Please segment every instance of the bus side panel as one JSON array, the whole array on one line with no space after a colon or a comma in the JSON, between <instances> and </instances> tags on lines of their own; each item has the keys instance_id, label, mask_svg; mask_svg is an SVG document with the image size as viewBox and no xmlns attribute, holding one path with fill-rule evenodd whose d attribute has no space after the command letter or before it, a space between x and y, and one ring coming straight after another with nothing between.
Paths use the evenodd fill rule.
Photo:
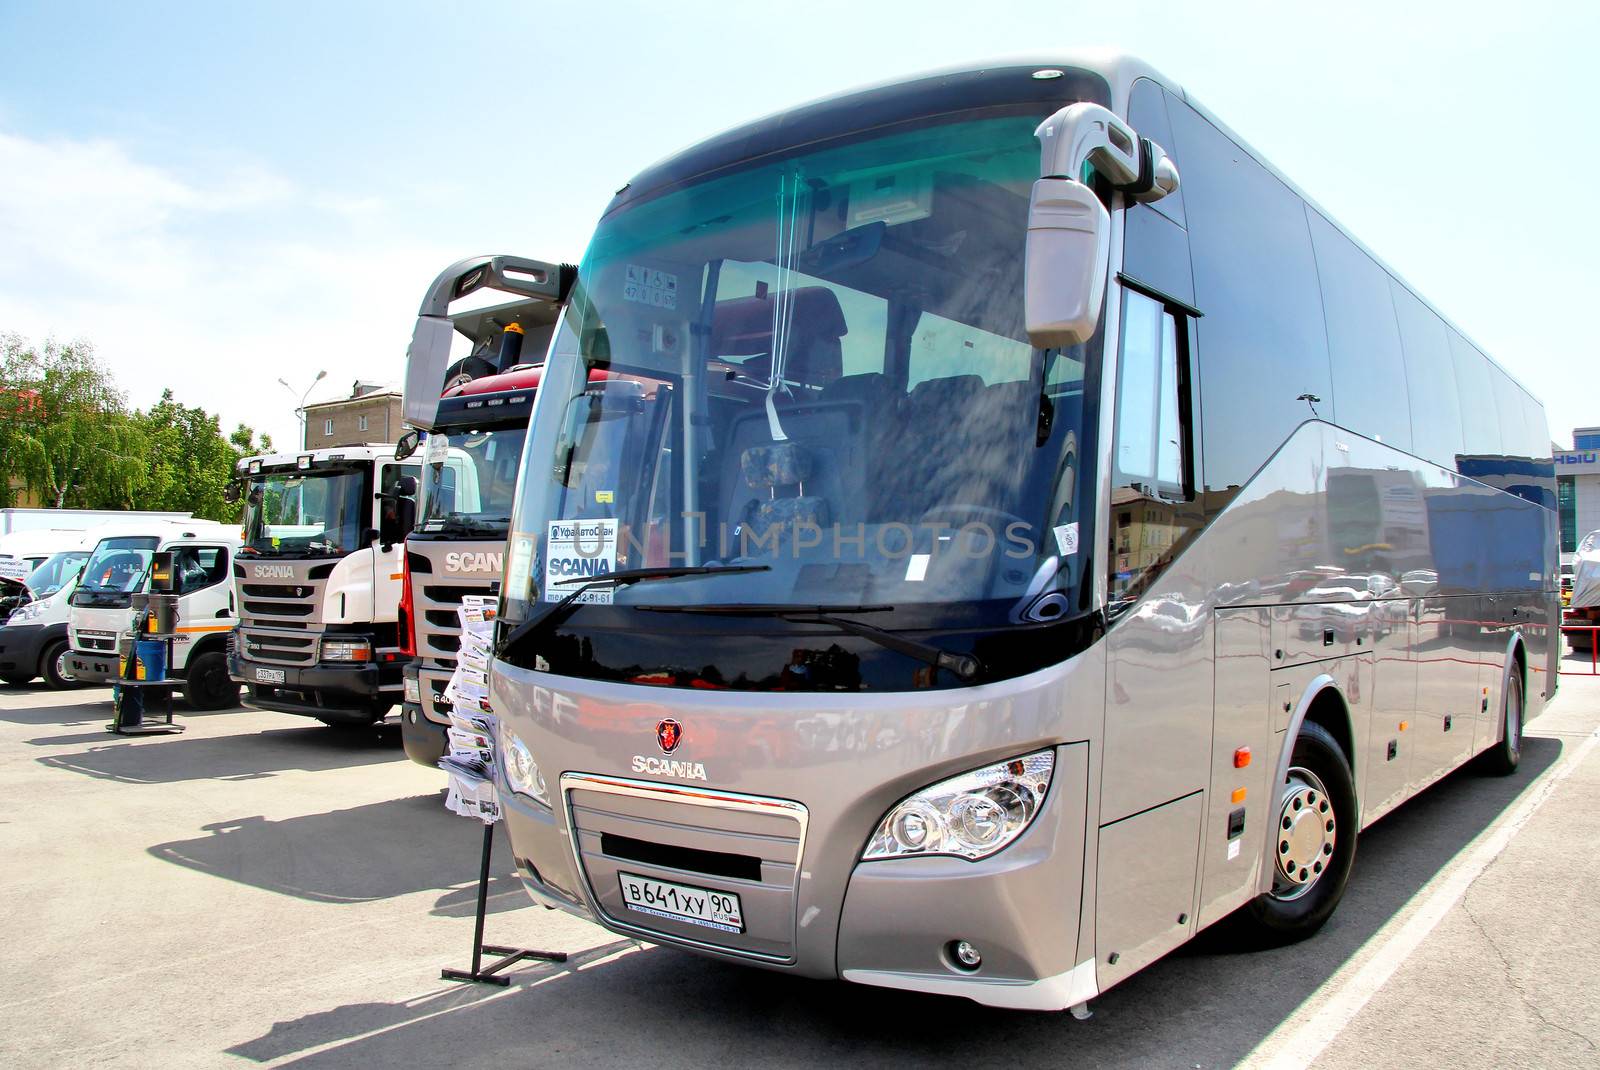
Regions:
<instances>
[{"instance_id":1,"label":"bus side panel","mask_svg":"<svg viewBox=\"0 0 1600 1070\"><path fill-rule=\"evenodd\" d=\"M1201 887L1197 915L1200 928L1220 919L1255 895L1261 863L1260 840L1274 813L1271 779L1274 753L1273 734L1270 627L1266 608L1251 607L1216 612L1215 710L1209 802L1201 847ZM1241 748L1249 748L1245 758L1238 757Z\"/></svg>"},{"instance_id":2,"label":"bus side panel","mask_svg":"<svg viewBox=\"0 0 1600 1070\"><path fill-rule=\"evenodd\" d=\"M1184 942L1196 930L1192 907L1198 835L1205 809L1204 791L1197 792L1100 829L1096 977L1102 992Z\"/></svg>"}]
</instances>

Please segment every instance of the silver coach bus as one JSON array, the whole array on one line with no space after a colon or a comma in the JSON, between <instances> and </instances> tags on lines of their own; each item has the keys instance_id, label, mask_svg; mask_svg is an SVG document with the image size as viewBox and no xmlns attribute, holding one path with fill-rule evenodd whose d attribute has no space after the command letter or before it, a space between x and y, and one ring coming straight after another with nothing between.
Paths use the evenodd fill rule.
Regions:
<instances>
[{"instance_id":1,"label":"silver coach bus","mask_svg":"<svg viewBox=\"0 0 1600 1070\"><path fill-rule=\"evenodd\" d=\"M510 835L521 879L535 898L627 934L737 962L1036 1010L1075 1007L1224 918L1266 944L1305 938L1330 916L1346 887L1361 829L1469 758L1504 773L1517 765L1523 719L1538 713L1555 688L1556 520L1548 431L1538 402L1171 81L1133 60L1054 61L944 72L818 102L732 130L647 169L619 192L599 222L549 353L527 437L507 559L492 692L500 716Z\"/></svg>"}]
</instances>

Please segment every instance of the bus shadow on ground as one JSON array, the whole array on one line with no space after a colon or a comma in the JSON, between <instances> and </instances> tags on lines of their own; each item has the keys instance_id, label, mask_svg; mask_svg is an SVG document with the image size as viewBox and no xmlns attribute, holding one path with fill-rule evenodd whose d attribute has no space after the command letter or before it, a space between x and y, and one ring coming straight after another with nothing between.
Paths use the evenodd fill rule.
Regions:
<instances>
[{"instance_id":1,"label":"bus shadow on ground","mask_svg":"<svg viewBox=\"0 0 1600 1070\"><path fill-rule=\"evenodd\" d=\"M303 899L327 903L360 903L429 890L442 892L442 901L465 895L468 915L474 911L481 839L467 823L443 809L439 794L428 794L279 820L250 816L203 826L206 836L152 845L147 852L156 858L206 874ZM528 904L519 888L520 901L501 896L500 910ZM508 849L496 853L510 864Z\"/></svg>"},{"instance_id":2,"label":"bus shadow on ground","mask_svg":"<svg viewBox=\"0 0 1600 1070\"><path fill-rule=\"evenodd\" d=\"M294 1062L307 1067L410 1063L496 1066L560 1060L603 1065L702 1066L756 1063L779 1065L1013 1065L1044 1060L1052 1065L1207 1067L1233 1065L1251 1051L1340 968L1444 866L1496 820L1562 753L1560 740L1530 736L1517 775L1490 779L1467 769L1452 775L1363 833L1354 874L1339 912L1313 940L1282 949L1244 954L1209 934L1160 961L1093 1002L1094 1018L1081 1023L1064 1014L1008 1012L960 1000L802 978L720 963L661 947L553 975L547 966L516 972L511 995L413 1014L377 1026L367 1003L318 1013L314 1037L296 1049L272 1048L273 1059L331 1044ZM255 1044L298 1035L282 1022L269 1036L230 1050L261 1059ZM499 939L511 939L507 919L498 927ZM336 1044L340 1028L351 1041Z\"/></svg>"},{"instance_id":3,"label":"bus shadow on ground","mask_svg":"<svg viewBox=\"0 0 1600 1070\"><path fill-rule=\"evenodd\" d=\"M212 779L225 780L258 779L289 770L314 772L405 760L396 745L398 725L366 732L341 732L318 725L208 738L178 736L144 737L136 741L102 732L106 745L78 752L43 756L37 759L41 764L98 778L127 783L163 784ZM79 737L66 737L65 742L83 743L95 737L91 732Z\"/></svg>"}]
</instances>

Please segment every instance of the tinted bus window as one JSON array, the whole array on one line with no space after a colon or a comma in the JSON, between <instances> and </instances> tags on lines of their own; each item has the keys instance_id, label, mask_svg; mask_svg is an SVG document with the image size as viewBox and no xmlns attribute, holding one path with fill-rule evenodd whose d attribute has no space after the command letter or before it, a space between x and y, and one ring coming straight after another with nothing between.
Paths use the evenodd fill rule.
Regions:
<instances>
[{"instance_id":1,"label":"tinted bus window","mask_svg":"<svg viewBox=\"0 0 1600 1070\"><path fill-rule=\"evenodd\" d=\"M1491 456L1502 454L1498 409L1493 398L1487 360L1453 330L1448 330L1449 343L1456 370L1456 378L1463 428L1463 454L1471 456Z\"/></svg>"},{"instance_id":2,"label":"tinted bus window","mask_svg":"<svg viewBox=\"0 0 1600 1070\"><path fill-rule=\"evenodd\" d=\"M1391 280L1390 290L1402 343L1412 427L1412 449L1414 453L1445 468L1455 469L1457 454L1462 453L1462 424L1459 397L1446 329L1442 321L1419 299L1398 282Z\"/></svg>"},{"instance_id":3,"label":"tinted bus window","mask_svg":"<svg viewBox=\"0 0 1600 1070\"><path fill-rule=\"evenodd\" d=\"M1330 414L1333 400L1321 301L1304 209L1298 196L1186 104L1173 99L1169 111L1183 176L1196 305L1205 315L1197 323L1204 485L1207 512L1217 513L1233 495L1227 491L1244 483L1312 412L1300 394L1319 396L1321 413Z\"/></svg>"},{"instance_id":4,"label":"tinted bus window","mask_svg":"<svg viewBox=\"0 0 1600 1070\"><path fill-rule=\"evenodd\" d=\"M1401 348L1387 273L1325 218L1308 208L1307 215L1316 257L1326 320L1334 396L1333 420L1342 426L1410 452L1412 448L1411 416Z\"/></svg>"}]
</instances>

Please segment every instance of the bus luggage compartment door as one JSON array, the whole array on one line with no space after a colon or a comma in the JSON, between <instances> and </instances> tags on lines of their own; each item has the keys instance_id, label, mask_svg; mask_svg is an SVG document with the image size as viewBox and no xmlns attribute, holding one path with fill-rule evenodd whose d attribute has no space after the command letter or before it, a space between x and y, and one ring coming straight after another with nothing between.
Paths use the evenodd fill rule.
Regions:
<instances>
[{"instance_id":1,"label":"bus luggage compartment door","mask_svg":"<svg viewBox=\"0 0 1600 1070\"><path fill-rule=\"evenodd\" d=\"M1204 792L1197 792L1102 827L1099 838L1096 936L1097 976L1100 989L1105 990L1176 947L1194 931L1193 907L1200 835L1205 801Z\"/></svg>"}]
</instances>

